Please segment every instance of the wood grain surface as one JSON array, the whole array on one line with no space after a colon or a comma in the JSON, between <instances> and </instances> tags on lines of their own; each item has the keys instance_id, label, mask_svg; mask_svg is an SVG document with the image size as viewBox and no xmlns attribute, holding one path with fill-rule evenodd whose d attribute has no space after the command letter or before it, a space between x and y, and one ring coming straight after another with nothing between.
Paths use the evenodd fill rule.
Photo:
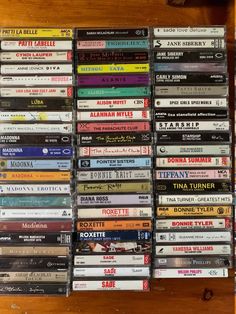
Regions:
<instances>
[{"instance_id":1,"label":"wood grain surface","mask_svg":"<svg viewBox=\"0 0 236 314\"><path fill-rule=\"evenodd\" d=\"M78 26L82 27L91 26L99 26L150 25L171 25L182 26L190 25L227 24L233 30L233 15L234 9L233 4L233 0L188 0L185 6L181 7L173 7L166 4L166 0L72 0L68 1L58 0L6 0L0 2L0 9L1 17L0 22L1 26L61 26Z\"/></svg>"},{"instance_id":2,"label":"wood grain surface","mask_svg":"<svg viewBox=\"0 0 236 314\"><path fill-rule=\"evenodd\" d=\"M194 25L227 24L228 32L228 41L230 49L230 60L233 60L234 20L234 1L212 0L187 0L184 7L174 7L166 5L166 0L69 0L65 1L59 0L1 0L0 5L0 27L7 26L33 26L37 27L44 26L72 27L105 26L155 26L168 25L179 26ZM209 279L155 280L152 284L152 291L147 293L128 292L93 292L73 293L69 298L59 297L0 297L0 314L73 314L77 313L86 314L230 314L234 313L234 286L233 271L230 278L224 279ZM233 80L231 79L231 89L233 92ZM233 107L233 95L230 103ZM234 72L231 66L231 77Z\"/></svg>"},{"instance_id":3,"label":"wood grain surface","mask_svg":"<svg viewBox=\"0 0 236 314\"><path fill-rule=\"evenodd\" d=\"M89 292L73 293L69 298L59 297L38 298L16 297L12 298L6 297L0 297L0 314L7 314L81 314L234 314L233 279L211 279L207 280L193 279L174 280L168 279L153 282L153 287L152 292ZM210 300L204 300L204 298L210 297L212 292L214 294Z\"/></svg>"}]
</instances>

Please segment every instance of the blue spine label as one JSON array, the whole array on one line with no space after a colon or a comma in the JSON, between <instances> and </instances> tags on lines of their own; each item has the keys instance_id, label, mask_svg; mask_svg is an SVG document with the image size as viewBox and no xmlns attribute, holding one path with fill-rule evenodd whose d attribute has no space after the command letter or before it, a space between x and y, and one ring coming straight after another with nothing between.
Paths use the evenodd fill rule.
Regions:
<instances>
[{"instance_id":1,"label":"blue spine label","mask_svg":"<svg viewBox=\"0 0 236 314\"><path fill-rule=\"evenodd\" d=\"M81 168L85 169L96 168L125 168L150 167L152 166L151 158L117 158L115 159L86 159L78 160L78 167Z\"/></svg>"},{"instance_id":2,"label":"blue spine label","mask_svg":"<svg viewBox=\"0 0 236 314\"><path fill-rule=\"evenodd\" d=\"M108 97L131 97L131 96L135 97L139 97L150 96L151 92L150 87L148 86L141 86L139 87L123 87L109 88L111 87L105 88L79 88L77 91L77 96L83 98L94 98L99 97L97 98Z\"/></svg>"},{"instance_id":3,"label":"blue spine label","mask_svg":"<svg viewBox=\"0 0 236 314\"><path fill-rule=\"evenodd\" d=\"M0 150L0 156L3 157L45 157L72 157L73 155L73 148L69 146L59 147L40 147L32 146L26 147L1 147Z\"/></svg>"},{"instance_id":4,"label":"blue spine label","mask_svg":"<svg viewBox=\"0 0 236 314\"><path fill-rule=\"evenodd\" d=\"M141 40L109 40L105 42L105 47L109 49L114 48L112 49L119 48L141 48L148 49L149 47L149 41L145 39Z\"/></svg>"},{"instance_id":5,"label":"blue spine label","mask_svg":"<svg viewBox=\"0 0 236 314\"><path fill-rule=\"evenodd\" d=\"M20 170L18 169L27 170L42 170L40 169L47 170L70 170L72 166L71 162L72 161L68 159L66 160L4 160L0 161L0 169L5 169Z\"/></svg>"}]
</instances>

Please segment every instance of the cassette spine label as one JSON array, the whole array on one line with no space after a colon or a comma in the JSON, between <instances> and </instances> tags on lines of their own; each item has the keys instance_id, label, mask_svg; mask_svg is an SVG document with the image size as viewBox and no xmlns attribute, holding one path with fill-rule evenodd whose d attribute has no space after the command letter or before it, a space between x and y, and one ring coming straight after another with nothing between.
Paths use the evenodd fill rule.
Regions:
<instances>
[{"instance_id":1,"label":"cassette spine label","mask_svg":"<svg viewBox=\"0 0 236 314\"><path fill-rule=\"evenodd\" d=\"M77 38L84 38L88 39L92 38L109 38L107 39L114 38L129 38L127 39L134 38L143 38L148 37L148 32L149 32L148 28L126 28L128 29L123 28L119 28L107 29L102 28L100 29L78 29L76 30L76 34Z\"/></svg>"},{"instance_id":2,"label":"cassette spine label","mask_svg":"<svg viewBox=\"0 0 236 314\"><path fill-rule=\"evenodd\" d=\"M153 47L159 49L210 49L208 48L213 49L211 48L218 49L224 49L225 47L225 40L222 38L215 38L199 39L201 38L193 39L179 39L174 38L170 39L154 39L153 42Z\"/></svg>"},{"instance_id":3,"label":"cassette spine label","mask_svg":"<svg viewBox=\"0 0 236 314\"><path fill-rule=\"evenodd\" d=\"M78 171L77 176L78 180L81 181L104 181L119 180L123 181L124 180L143 180L141 179L151 180L151 171L149 170L143 170L139 169L141 170L125 170L105 171L107 170L101 171ZM1 176L1 171L0 174Z\"/></svg>"},{"instance_id":4,"label":"cassette spine label","mask_svg":"<svg viewBox=\"0 0 236 314\"><path fill-rule=\"evenodd\" d=\"M230 157L213 157L201 156L197 157L193 156L194 157L176 157L156 158L156 166L159 168L181 168L179 167L186 168L205 168L203 167L212 168L217 168L230 167L231 163Z\"/></svg>"},{"instance_id":5,"label":"cassette spine label","mask_svg":"<svg viewBox=\"0 0 236 314\"><path fill-rule=\"evenodd\" d=\"M167 217L171 217L169 216L176 217L186 216L193 217L199 217L203 216L216 217L221 216L225 217L229 216L229 218L232 214L232 207L230 206L180 206L176 205L178 206L167 206L157 207L156 212L157 216L162 217L162 216Z\"/></svg>"},{"instance_id":6,"label":"cassette spine label","mask_svg":"<svg viewBox=\"0 0 236 314\"><path fill-rule=\"evenodd\" d=\"M74 265L76 266L80 266L107 265L134 265L138 266L145 265L150 265L150 255L147 254L143 255L144 254L138 255L126 255L118 254L120 255L111 254L108 254L104 255L75 255L74 258Z\"/></svg>"},{"instance_id":7,"label":"cassette spine label","mask_svg":"<svg viewBox=\"0 0 236 314\"><path fill-rule=\"evenodd\" d=\"M127 231L79 231L77 234L77 240L80 241L132 241L150 241L151 239L151 231L142 231L131 230Z\"/></svg>"},{"instance_id":8,"label":"cassette spine label","mask_svg":"<svg viewBox=\"0 0 236 314\"><path fill-rule=\"evenodd\" d=\"M159 180L157 181L156 182L156 191L161 194L174 193L172 194L193 193L211 192L214 193L216 192L221 193L230 192L231 190L231 182L229 181L222 182L216 181L184 181L185 180L177 181L163 181Z\"/></svg>"},{"instance_id":9,"label":"cassette spine label","mask_svg":"<svg viewBox=\"0 0 236 314\"><path fill-rule=\"evenodd\" d=\"M116 218L141 217L147 217L145 218L153 216L152 215L152 208L150 207L110 207L106 208L90 208L89 210L86 208L78 208L77 212L78 218Z\"/></svg>"},{"instance_id":10,"label":"cassette spine label","mask_svg":"<svg viewBox=\"0 0 236 314\"><path fill-rule=\"evenodd\" d=\"M86 145L90 144L95 145L114 145L125 144L129 145L134 144L132 145L139 144L148 144L152 143L152 137L150 132L145 132L143 133L134 133L118 134L114 133L106 134L101 133L99 134L85 134L87 135L79 134L77 140L78 140L78 144L82 145Z\"/></svg>"},{"instance_id":11,"label":"cassette spine label","mask_svg":"<svg viewBox=\"0 0 236 314\"><path fill-rule=\"evenodd\" d=\"M224 268L220 268L198 269L199 268L191 269L184 269L180 268L182 269L154 269L154 273L153 274L154 278L213 278L228 277L228 270Z\"/></svg>"},{"instance_id":12,"label":"cassette spine label","mask_svg":"<svg viewBox=\"0 0 236 314\"><path fill-rule=\"evenodd\" d=\"M213 98L162 98L158 98L154 99L154 104L155 108L165 108L170 109L188 107L188 109L193 108L195 109L200 108L226 108L227 106L227 99L222 97L223 98L217 98L211 97Z\"/></svg>"},{"instance_id":13,"label":"cassette spine label","mask_svg":"<svg viewBox=\"0 0 236 314\"><path fill-rule=\"evenodd\" d=\"M227 244L217 245L206 244L202 245L175 245L171 246L171 245L160 246L156 246L156 255L159 256L169 256L174 255L172 256L178 255L182 256L183 255L225 255L230 255L231 253L231 246Z\"/></svg>"},{"instance_id":14,"label":"cassette spine label","mask_svg":"<svg viewBox=\"0 0 236 314\"><path fill-rule=\"evenodd\" d=\"M190 229L226 229L231 227L231 224L230 219L226 218L217 219L199 219L193 218L195 219L158 219L156 222L156 226L157 230L167 230L171 229L175 230Z\"/></svg>"},{"instance_id":15,"label":"cassette spine label","mask_svg":"<svg viewBox=\"0 0 236 314\"><path fill-rule=\"evenodd\" d=\"M198 180L209 179L213 179L211 180L217 179L226 180L230 180L230 173L229 169L223 169L219 170L213 169L215 170L208 170L203 169L199 170L156 170L156 179L159 180L183 180L190 179L188 180L194 179Z\"/></svg>"},{"instance_id":16,"label":"cassette spine label","mask_svg":"<svg viewBox=\"0 0 236 314\"><path fill-rule=\"evenodd\" d=\"M224 50L215 50L213 51L209 49L208 51L187 51L178 49L174 51L170 50L162 51L154 51L153 54L153 61L155 62L176 63L182 62L183 63L190 63L194 62L205 63L218 62L220 63L226 61L226 54Z\"/></svg>"},{"instance_id":17,"label":"cassette spine label","mask_svg":"<svg viewBox=\"0 0 236 314\"><path fill-rule=\"evenodd\" d=\"M132 121L128 122L113 122L115 123L97 122L99 123L89 122L77 123L77 132L80 133L98 133L119 132L117 133L124 132L142 132L151 131L151 129L150 122L144 121Z\"/></svg>"},{"instance_id":18,"label":"cassette spine label","mask_svg":"<svg viewBox=\"0 0 236 314\"><path fill-rule=\"evenodd\" d=\"M133 108L137 109L140 108L148 108L149 106L149 99L147 98L118 98L112 99L106 98L108 99L81 99L77 100L77 105L78 109L114 109Z\"/></svg>"},{"instance_id":19,"label":"cassette spine label","mask_svg":"<svg viewBox=\"0 0 236 314\"><path fill-rule=\"evenodd\" d=\"M147 280L100 280L94 281L88 280L90 281L73 281L72 286L73 290L76 291L80 291L107 290L114 291L120 290L143 291L148 291L149 289L149 281Z\"/></svg>"},{"instance_id":20,"label":"cassette spine label","mask_svg":"<svg viewBox=\"0 0 236 314\"><path fill-rule=\"evenodd\" d=\"M79 195L77 198L77 205L90 206L96 206L119 205L150 205L152 202L151 195L149 194L140 194L136 193L138 194L126 194L121 197L122 194L110 195L106 194L92 195ZM232 204L232 200L231 198L231 202Z\"/></svg>"},{"instance_id":21,"label":"cassette spine label","mask_svg":"<svg viewBox=\"0 0 236 314\"><path fill-rule=\"evenodd\" d=\"M158 198L158 204L163 205L196 205L232 205L233 197L232 199L232 194L228 193L227 194L221 193L215 194L211 193L213 194L204 194L198 195L194 194L190 195L159 195Z\"/></svg>"},{"instance_id":22,"label":"cassette spine label","mask_svg":"<svg viewBox=\"0 0 236 314\"><path fill-rule=\"evenodd\" d=\"M150 275L150 271L149 267L116 267L112 266L114 267L90 267L88 268L84 267L74 268L73 270L73 274L75 278L78 277L111 277L149 277Z\"/></svg>"},{"instance_id":23,"label":"cassette spine label","mask_svg":"<svg viewBox=\"0 0 236 314\"><path fill-rule=\"evenodd\" d=\"M154 28L153 33L155 38L156 37L162 37L166 38L170 37L175 38L181 37L186 38L184 37L197 38L207 38L211 37L215 38L224 37L225 35L225 29L223 26L219 26L213 27L208 27L169 27L171 28L163 27Z\"/></svg>"},{"instance_id":24,"label":"cassette spine label","mask_svg":"<svg viewBox=\"0 0 236 314\"><path fill-rule=\"evenodd\" d=\"M163 243L185 243L192 242L192 243L196 242L200 243L203 242L207 242L211 243L216 242L221 242L226 243L231 241L231 232L229 231L221 231L213 232L215 231L205 232L204 231L198 232L187 232L183 231L179 232L162 232L162 233L158 231L156 234L156 241L158 244Z\"/></svg>"},{"instance_id":25,"label":"cassette spine label","mask_svg":"<svg viewBox=\"0 0 236 314\"><path fill-rule=\"evenodd\" d=\"M203 257L205 258L194 256L196 257L176 257L178 258L170 257L164 257L158 258L157 256L154 260L154 268L181 268L179 267L188 268L220 268L229 267L232 263L231 259L229 256L225 256L213 257L209 256Z\"/></svg>"}]
</instances>

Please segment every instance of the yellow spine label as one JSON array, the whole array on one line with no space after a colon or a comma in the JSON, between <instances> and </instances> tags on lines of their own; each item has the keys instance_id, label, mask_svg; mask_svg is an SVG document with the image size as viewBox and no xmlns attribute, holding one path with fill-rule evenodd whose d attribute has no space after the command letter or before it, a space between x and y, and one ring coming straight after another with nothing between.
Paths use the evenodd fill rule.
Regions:
<instances>
[{"instance_id":1,"label":"yellow spine label","mask_svg":"<svg viewBox=\"0 0 236 314\"><path fill-rule=\"evenodd\" d=\"M156 212L157 216L163 216L161 217L170 216L174 217L189 216L198 216L196 217L203 216L231 216L232 214L232 207L230 206L182 206L177 206L175 207L157 207Z\"/></svg>"},{"instance_id":2,"label":"yellow spine label","mask_svg":"<svg viewBox=\"0 0 236 314\"><path fill-rule=\"evenodd\" d=\"M1 182L12 181L70 181L71 177L71 173L69 171L61 172L41 172L33 171L25 172L21 171L11 172L5 171L7 172L0 172L0 180Z\"/></svg>"},{"instance_id":3,"label":"yellow spine label","mask_svg":"<svg viewBox=\"0 0 236 314\"><path fill-rule=\"evenodd\" d=\"M79 74L100 73L142 73L149 72L149 64L103 64L99 65L78 65L77 70Z\"/></svg>"},{"instance_id":4,"label":"yellow spine label","mask_svg":"<svg viewBox=\"0 0 236 314\"><path fill-rule=\"evenodd\" d=\"M5 38L68 38L73 38L73 30L71 29L48 28L0 28L0 37Z\"/></svg>"}]
</instances>

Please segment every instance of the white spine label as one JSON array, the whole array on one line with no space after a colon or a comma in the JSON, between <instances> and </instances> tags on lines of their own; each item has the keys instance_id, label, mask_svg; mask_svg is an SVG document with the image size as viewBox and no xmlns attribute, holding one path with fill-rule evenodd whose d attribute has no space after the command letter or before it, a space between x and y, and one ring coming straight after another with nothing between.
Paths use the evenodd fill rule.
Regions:
<instances>
[{"instance_id":1,"label":"white spine label","mask_svg":"<svg viewBox=\"0 0 236 314\"><path fill-rule=\"evenodd\" d=\"M10 51L13 50L63 50L72 50L72 41L70 40L25 40L13 41L3 40L1 43L1 49Z\"/></svg>"},{"instance_id":2,"label":"white spine label","mask_svg":"<svg viewBox=\"0 0 236 314\"><path fill-rule=\"evenodd\" d=\"M70 185L65 184L59 185L61 184L46 184L48 185L42 184L17 184L13 184L11 185L0 185L0 195L3 194L70 194Z\"/></svg>"},{"instance_id":3,"label":"white spine label","mask_svg":"<svg viewBox=\"0 0 236 314\"><path fill-rule=\"evenodd\" d=\"M229 221L225 219L158 219L156 222L156 226L157 230L174 229L182 229L180 230L187 229L224 229L229 227L231 223L225 223Z\"/></svg>"},{"instance_id":4,"label":"white spine label","mask_svg":"<svg viewBox=\"0 0 236 314\"><path fill-rule=\"evenodd\" d=\"M155 99L155 100L154 104L156 108L180 108L185 107L189 108L190 107L199 108L203 107L204 108L215 107L226 108L228 104L226 98L175 98L163 98L161 99Z\"/></svg>"},{"instance_id":5,"label":"white spine label","mask_svg":"<svg viewBox=\"0 0 236 314\"><path fill-rule=\"evenodd\" d=\"M225 33L225 28L220 26L218 27L167 27L162 27L154 28L154 36L157 37L174 37L172 38L181 37L189 37L193 38L198 37L202 38L207 37L224 37Z\"/></svg>"},{"instance_id":6,"label":"white spine label","mask_svg":"<svg viewBox=\"0 0 236 314\"><path fill-rule=\"evenodd\" d=\"M73 291L77 291L108 290L129 290L140 291L149 290L149 284L148 280L99 280L95 281L73 281L72 287L73 286Z\"/></svg>"},{"instance_id":7,"label":"white spine label","mask_svg":"<svg viewBox=\"0 0 236 314\"><path fill-rule=\"evenodd\" d=\"M200 268L202 269L154 269L154 273L153 274L154 278L207 278L228 277L228 269L222 268L224 269L218 268L211 268L207 269Z\"/></svg>"},{"instance_id":8,"label":"white spine label","mask_svg":"<svg viewBox=\"0 0 236 314\"><path fill-rule=\"evenodd\" d=\"M149 277L150 275L150 271L149 267L118 267L120 268L114 267L109 267L105 268L99 267L92 268L94 267L91 267L87 268L75 268L73 269L73 273L74 277L130 277Z\"/></svg>"},{"instance_id":9,"label":"white spine label","mask_svg":"<svg viewBox=\"0 0 236 314\"><path fill-rule=\"evenodd\" d=\"M29 64L14 65L10 64L12 65L1 65L1 74L15 74L13 75L20 74L36 74L34 73L41 74L55 74L72 73L73 69L71 64L33 64L27 65Z\"/></svg>"},{"instance_id":10,"label":"white spine label","mask_svg":"<svg viewBox=\"0 0 236 314\"><path fill-rule=\"evenodd\" d=\"M191 205L195 204L200 205L231 205L233 199L231 194L203 194L201 195L159 195L158 198L159 205L175 205L179 204L180 205Z\"/></svg>"},{"instance_id":11,"label":"white spine label","mask_svg":"<svg viewBox=\"0 0 236 314\"><path fill-rule=\"evenodd\" d=\"M73 80L71 75L66 75L60 76L57 75L53 76L1 76L0 79L0 84L3 86L14 86L18 85L23 86L21 85L28 86L42 86L51 85L56 86L61 85L65 86L66 85L71 85L73 84Z\"/></svg>"},{"instance_id":12,"label":"white spine label","mask_svg":"<svg viewBox=\"0 0 236 314\"><path fill-rule=\"evenodd\" d=\"M154 48L163 49L175 49L179 48L186 49L206 49L210 48L223 49L225 48L225 40L223 39L213 39L215 38L209 39L177 39L173 38L175 39L154 39L153 42L153 46Z\"/></svg>"},{"instance_id":13,"label":"white spine label","mask_svg":"<svg viewBox=\"0 0 236 314\"><path fill-rule=\"evenodd\" d=\"M174 255L172 256L179 255L195 255L193 254L202 255L214 255L223 254L230 255L231 253L231 249L230 245L178 245L174 246L168 245L164 245L166 246L156 246L156 255L158 256L162 256L167 255L165 256Z\"/></svg>"},{"instance_id":14,"label":"white spine label","mask_svg":"<svg viewBox=\"0 0 236 314\"><path fill-rule=\"evenodd\" d=\"M63 133L67 134L72 133L72 125L70 124L0 124L0 132L3 133Z\"/></svg>"},{"instance_id":15,"label":"white spine label","mask_svg":"<svg viewBox=\"0 0 236 314\"><path fill-rule=\"evenodd\" d=\"M80 121L92 121L90 120L97 121L102 121L107 120L105 121L122 120L150 120L150 115L149 111L139 111L133 110L135 111L89 111L77 112L77 120Z\"/></svg>"},{"instance_id":16,"label":"white spine label","mask_svg":"<svg viewBox=\"0 0 236 314\"><path fill-rule=\"evenodd\" d=\"M156 131L228 131L230 126L228 121L175 121L171 122L156 122Z\"/></svg>"},{"instance_id":17,"label":"white spine label","mask_svg":"<svg viewBox=\"0 0 236 314\"><path fill-rule=\"evenodd\" d=\"M188 145L184 146L170 145L163 145L161 146L157 146L156 149L157 156L166 156L191 155L224 155L230 155L230 146L228 145Z\"/></svg>"},{"instance_id":18,"label":"white spine label","mask_svg":"<svg viewBox=\"0 0 236 314\"><path fill-rule=\"evenodd\" d=\"M157 243L170 243L176 242L174 243L181 242L230 242L231 240L231 233L228 231L222 232L224 231L218 232L204 232L200 231L202 232L167 232L163 233L157 232L156 235L156 239Z\"/></svg>"},{"instance_id":19,"label":"white spine label","mask_svg":"<svg viewBox=\"0 0 236 314\"><path fill-rule=\"evenodd\" d=\"M72 218L72 209L55 209L51 208L49 209L39 209L41 210L35 209L0 209L0 218L3 219L24 219L22 218L28 219L32 219L39 218L37 219L51 218L55 219L60 218Z\"/></svg>"},{"instance_id":20,"label":"white spine label","mask_svg":"<svg viewBox=\"0 0 236 314\"><path fill-rule=\"evenodd\" d=\"M91 266L96 265L94 266L101 265L133 265L149 265L150 263L150 256L148 255L117 255L108 254L104 255L78 255L74 256L74 265L76 266L87 265Z\"/></svg>"}]
</instances>

